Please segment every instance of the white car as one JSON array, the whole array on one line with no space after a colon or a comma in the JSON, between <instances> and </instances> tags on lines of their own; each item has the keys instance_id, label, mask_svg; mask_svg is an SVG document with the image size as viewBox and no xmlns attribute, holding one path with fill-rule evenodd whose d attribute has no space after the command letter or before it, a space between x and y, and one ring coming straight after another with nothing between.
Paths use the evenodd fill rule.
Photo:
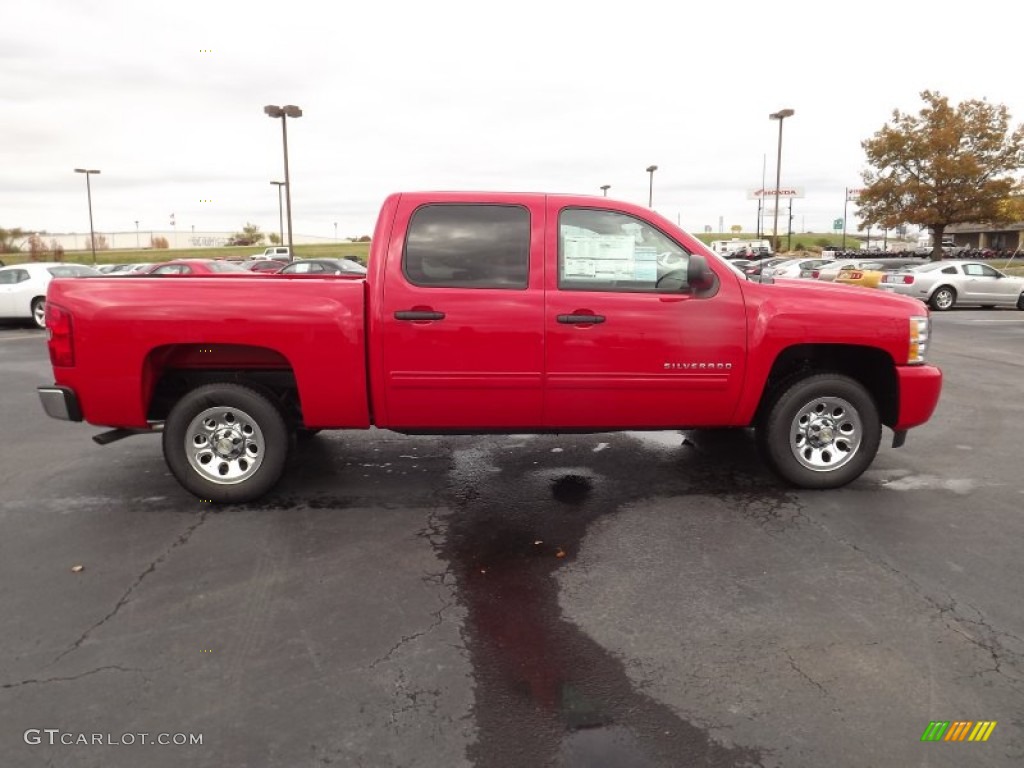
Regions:
<instances>
[{"instance_id":1,"label":"white car","mask_svg":"<svg viewBox=\"0 0 1024 768\"><path fill-rule=\"evenodd\" d=\"M96 270L83 265L54 262L35 262L4 267L0 268L0 318L31 319L40 328L45 328L45 298L50 281L56 277L74 277L97 276L101 274Z\"/></svg>"},{"instance_id":2,"label":"white car","mask_svg":"<svg viewBox=\"0 0 1024 768\"><path fill-rule=\"evenodd\" d=\"M947 310L957 305L992 306L1006 306L1024 310L1024 278L1009 276L982 262L951 260L944 260L925 264L906 271L897 272L886 275L879 287L885 290L926 301L934 310L941 311Z\"/></svg>"},{"instance_id":3,"label":"white car","mask_svg":"<svg viewBox=\"0 0 1024 768\"><path fill-rule=\"evenodd\" d=\"M812 270L828 264L831 262L825 259L813 259L801 258L799 259L793 259L783 262L771 267L766 267L762 272L762 277L783 278L799 278L804 270Z\"/></svg>"}]
</instances>

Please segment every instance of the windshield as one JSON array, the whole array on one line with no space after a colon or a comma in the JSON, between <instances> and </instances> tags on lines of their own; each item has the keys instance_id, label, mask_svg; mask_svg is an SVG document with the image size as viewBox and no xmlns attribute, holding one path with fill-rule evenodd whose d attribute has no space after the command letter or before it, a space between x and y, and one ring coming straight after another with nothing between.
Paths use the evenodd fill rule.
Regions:
<instances>
[{"instance_id":1,"label":"windshield","mask_svg":"<svg viewBox=\"0 0 1024 768\"><path fill-rule=\"evenodd\" d=\"M61 265L63 266L50 267L46 270L55 278L70 277L96 276L102 274L89 267L74 265Z\"/></svg>"},{"instance_id":2,"label":"windshield","mask_svg":"<svg viewBox=\"0 0 1024 768\"><path fill-rule=\"evenodd\" d=\"M235 264L227 262L213 262L209 264L211 271L223 273L230 272L236 272L243 273L248 271Z\"/></svg>"}]
</instances>

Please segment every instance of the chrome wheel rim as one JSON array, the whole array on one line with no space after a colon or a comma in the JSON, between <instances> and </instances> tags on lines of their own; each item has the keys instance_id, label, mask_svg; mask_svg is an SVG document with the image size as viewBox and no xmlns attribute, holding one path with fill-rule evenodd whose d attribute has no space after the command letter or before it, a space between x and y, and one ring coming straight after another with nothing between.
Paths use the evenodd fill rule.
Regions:
<instances>
[{"instance_id":1,"label":"chrome wheel rim","mask_svg":"<svg viewBox=\"0 0 1024 768\"><path fill-rule=\"evenodd\" d=\"M847 401L838 397L826 396L813 399L799 409L792 422L790 432L790 445L793 455L802 466L814 471L831 471L846 465L857 452L862 442L863 426L857 410Z\"/></svg>"},{"instance_id":2,"label":"chrome wheel rim","mask_svg":"<svg viewBox=\"0 0 1024 768\"><path fill-rule=\"evenodd\" d=\"M39 328L44 328L46 323L45 301L39 301L34 305L32 310L34 323L35 322Z\"/></svg>"},{"instance_id":3,"label":"chrome wheel rim","mask_svg":"<svg viewBox=\"0 0 1024 768\"><path fill-rule=\"evenodd\" d=\"M947 290L939 290L936 295L936 306L941 309L947 309L953 305L953 297L951 292Z\"/></svg>"},{"instance_id":4,"label":"chrome wheel rim","mask_svg":"<svg viewBox=\"0 0 1024 768\"><path fill-rule=\"evenodd\" d=\"M226 406L205 409L191 421L185 434L184 447L190 465L203 479L222 485L237 484L251 477L261 465L266 444L261 429L253 418L240 409Z\"/></svg>"}]
</instances>

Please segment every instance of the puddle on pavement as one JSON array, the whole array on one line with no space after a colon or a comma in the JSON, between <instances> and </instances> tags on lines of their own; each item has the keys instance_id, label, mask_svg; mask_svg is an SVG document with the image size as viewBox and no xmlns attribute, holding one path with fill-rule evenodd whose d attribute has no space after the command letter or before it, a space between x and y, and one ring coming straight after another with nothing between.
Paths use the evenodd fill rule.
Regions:
<instances>
[{"instance_id":1,"label":"puddle on pavement","mask_svg":"<svg viewBox=\"0 0 1024 768\"><path fill-rule=\"evenodd\" d=\"M452 513L445 521L446 534L435 542L440 556L450 564L467 617L464 633L476 683L474 717L479 736L466 755L473 764L490 768L617 766L758 766L762 761L755 750L725 747L713 741L705 730L679 718L667 707L634 688L622 663L561 615L554 571L573 564L589 524L629 503L654 495L680 496L735 490L737 452L753 453L742 437L725 438L725 447L709 448L705 456L684 455L698 442L672 453L660 448L646 452L625 436L611 437L611 449L593 452L595 442L585 437L536 439L525 445L499 439L474 441L466 450L455 449L448 491ZM681 502L680 514L696 514ZM764 479L745 476L755 485Z\"/></svg>"}]
</instances>

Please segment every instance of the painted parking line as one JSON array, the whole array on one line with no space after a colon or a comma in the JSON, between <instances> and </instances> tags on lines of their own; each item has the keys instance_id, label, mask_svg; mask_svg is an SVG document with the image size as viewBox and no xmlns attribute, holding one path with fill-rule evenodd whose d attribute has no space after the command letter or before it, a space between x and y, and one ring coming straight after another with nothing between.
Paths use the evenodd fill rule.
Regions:
<instances>
[{"instance_id":1,"label":"painted parking line","mask_svg":"<svg viewBox=\"0 0 1024 768\"><path fill-rule=\"evenodd\" d=\"M35 333L27 332L22 334L14 335L0 334L0 342L12 340L37 339L46 341L46 337L45 333Z\"/></svg>"}]
</instances>

